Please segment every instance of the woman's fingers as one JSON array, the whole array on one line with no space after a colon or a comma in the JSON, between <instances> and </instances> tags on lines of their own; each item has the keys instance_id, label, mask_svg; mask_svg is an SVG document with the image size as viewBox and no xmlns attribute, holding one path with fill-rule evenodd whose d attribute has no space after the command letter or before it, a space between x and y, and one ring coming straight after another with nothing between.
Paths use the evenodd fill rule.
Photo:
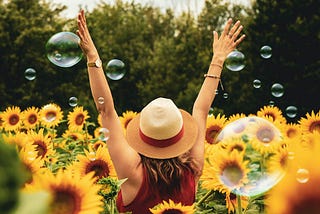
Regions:
<instances>
[{"instance_id":1,"label":"woman's fingers","mask_svg":"<svg viewBox=\"0 0 320 214\"><path fill-rule=\"evenodd\" d=\"M223 37L227 36L231 25L232 24L232 20L233 19L229 18L223 31L222 34Z\"/></svg>"}]
</instances>

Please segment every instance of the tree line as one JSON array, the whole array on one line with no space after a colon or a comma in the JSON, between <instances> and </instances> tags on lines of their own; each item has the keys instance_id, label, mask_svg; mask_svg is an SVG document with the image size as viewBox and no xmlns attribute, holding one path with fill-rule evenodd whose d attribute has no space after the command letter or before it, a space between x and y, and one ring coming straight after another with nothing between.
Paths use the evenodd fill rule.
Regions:
<instances>
[{"instance_id":1,"label":"tree line","mask_svg":"<svg viewBox=\"0 0 320 214\"><path fill-rule=\"evenodd\" d=\"M240 72L231 71L224 67L222 78L224 92L220 88L217 96L212 105L214 112L229 115L236 113L254 113L262 107L272 102L284 112L287 106L295 105L298 109L297 118L312 110L319 111L319 84L320 76L318 51L319 43L319 2L314 0L302 1L255 0L250 7L214 0L207 0L201 13L196 15L186 11L177 16L170 8L163 12L158 8L137 3L118 0L113 5L101 2L92 12L87 11L87 23L105 67L109 60L116 58L122 60L126 66L126 75L119 81L108 80L113 93L117 110L120 114L127 110L138 111L153 98L160 96L172 98L179 107L191 111L192 105L203 80L203 74L206 73L212 56L212 31L216 30L220 33L226 20L230 17L234 20L241 20L247 38L238 48L245 56L245 67ZM78 98L78 105L82 105L93 115L97 115L91 95L86 69L86 62L84 58L77 65L67 68L58 67L47 59L45 47L48 40L53 34L63 31L76 32L76 18L72 19L64 18L59 14L67 8L49 2L36 0L10 0L0 2L0 61L1 65L0 94L0 112L9 106L15 105L24 108L31 106L40 107L50 102L58 103L66 112L71 109L68 103L69 97L74 96ZM272 83L281 83L284 87L284 95L280 97L273 97L270 90ZM29 66L37 70L37 78L31 82L25 79L24 72ZM272 47L272 57L268 59L261 58L259 51L264 44ZM254 88L252 82L256 79L261 81L261 88Z\"/></svg>"}]
</instances>

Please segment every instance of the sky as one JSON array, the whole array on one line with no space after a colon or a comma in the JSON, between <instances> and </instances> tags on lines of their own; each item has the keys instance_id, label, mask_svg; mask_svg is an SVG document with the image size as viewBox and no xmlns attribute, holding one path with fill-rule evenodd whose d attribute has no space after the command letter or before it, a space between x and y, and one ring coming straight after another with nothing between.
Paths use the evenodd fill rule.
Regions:
<instances>
[{"instance_id":1,"label":"sky","mask_svg":"<svg viewBox=\"0 0 320 214\"><path fill-rule=\"evenodd\" d=\"M144 5L150 5L164 9L169 8L173 9L178 12L182 11L189 10L193 13L198 14L201 10L204 5L205 0L157 0L159 1L153 0L135 0L134 2L143 4ZM113 4L116 0L51 0L52 3L56 3L60 4L65 5L69 8L63 12L62 15L68 18L75 18L80 7L82 8L86 8L90 11L96 7L100 2L104 2L109 4ZM234 3L238 3L249 4L250 0L228 0Z\"/></svg>"}]
</instances>

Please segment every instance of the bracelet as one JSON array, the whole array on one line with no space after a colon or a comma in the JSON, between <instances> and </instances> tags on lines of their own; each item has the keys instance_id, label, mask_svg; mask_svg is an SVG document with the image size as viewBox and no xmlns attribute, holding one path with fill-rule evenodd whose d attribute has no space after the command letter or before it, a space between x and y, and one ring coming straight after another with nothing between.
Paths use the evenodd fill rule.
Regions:
<instances>
[{"instance_id":1,"label":"bracelet","mask_svg":"<svg viewBox=\"0 0 320 214\"><path fill-rule=\"evenodd\" d=\"M222 70L223 68L223 66L219 64L215 63L211 63L210 65L215 66L217 66L221 68Z\"/></svg>"},{"instance_id":2,"label":"bracelet","mask_svg":"<svg viewBox=\"0 0 320 214\"><path fill-rule=\"evenodd\" d=\"M209 74L204 74L204 78L208 77L211 78L215 79L219 79L219 82L222 90L224 90L224 89L220 76Z\"/></svg>"},{"instance_id":3,"label":"bracelet","mask_svg":"<svg viewBox=\"0 0 320 214\"><path fill-rule=\"evenodd\" d=\"M204 74L205 79L207 77L216 79L220 79L220 77L216 75L208 74Z\"/></svg>"}]
</instances>

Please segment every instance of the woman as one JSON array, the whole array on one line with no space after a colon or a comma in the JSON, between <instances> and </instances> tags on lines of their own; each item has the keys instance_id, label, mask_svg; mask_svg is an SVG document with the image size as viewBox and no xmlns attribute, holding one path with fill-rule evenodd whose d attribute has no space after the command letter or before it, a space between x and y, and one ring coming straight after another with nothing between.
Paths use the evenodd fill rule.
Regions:
<instances>
[{"instance_id":1,"label":"woman","mask_svg":"<svg viewBox=\"0 0 320 214\"><path fill-rule=\"evenodd\" d=\"M104 74L98 52L93 42L87 27L84 11L82 9L77 16L78 28L77 33L80 39L80 46L88 62L88 72L91 90L97 109L101 115L102 125L110 131L110 137L108 141L108 149L119 179L127 178L126 182L122 184L117 200L117 207L120 212L131 212L135 214L150 213L149 209L162 202L170 199L184 205L192 205L195 201L196 187L202 172L204 160L204 143L206 127L206 121L209 110L215 96L215 91L218 85L224 61L229 53L236 48L245 37L239 35L243 28L238 20L232 27L232 19L228 20L220 38L217 32L213 32L213 57L201 88L193 106L192 115L176 106L172 100L160 97L152 101L128 124L125 137L117 112L115 110L112 95L106 78ZM103 97L104 103L100 102Z\"/></svg>"}]
</instances>

